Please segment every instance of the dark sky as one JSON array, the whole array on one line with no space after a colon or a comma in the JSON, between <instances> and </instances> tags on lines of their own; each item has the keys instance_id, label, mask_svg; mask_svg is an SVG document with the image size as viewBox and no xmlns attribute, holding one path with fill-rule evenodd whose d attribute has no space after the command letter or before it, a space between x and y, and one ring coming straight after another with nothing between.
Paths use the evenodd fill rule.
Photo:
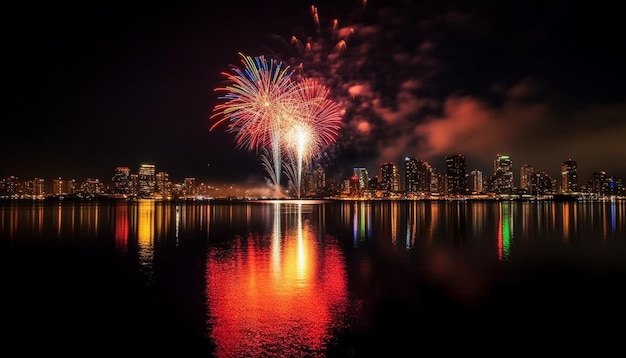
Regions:
<instances>
[{"instance_id":1,"label":"dark sky","mask_svg":"<svg viewBox=\"0 0 626 358\"><path fill-rule=\"evenodd\" d=\"M0 143L0 179L14 174L24 181L34 178L97 178L109 182L116 166L128 166L135 173L141 163L151 163L176 181L192 176L209 183L263 181L265 172L256 153L235 147L233 134L226 133L223 126L210 131L209 117L218 99L214 89L224 83L221 73L240 63L239 52L252 56L265 55L292 65L302 63L303 75L322 80L346 112L337 143L326 150L323 163L334 177L348 176L353 166L365 166L374 177L381 162L395 162L403 176L403 157L409 156L429 162L442 171L445 155L463 153L469 170L478 169L490 175L497 153L510 155L516 168L515 179L519 184L519 167L526 163L558 179L561 162L570 158L578 162L579 182L586 182L596 170L626 179L626 57L622 54L626 24L614 2L530 1L369 1L327 0L323 2L285 1L261 2L159 1L19 4L4 8L2 30L3 74L2 139ZM292 35L313 45L314 59L305 58L288 42ZM320 22L317 28L310 13L311 5L317 6ZM334 50L340 39L345 39L345 50ZM338 20L337 32L330 29L334 18Z\"/></svg>"}]
</instances>

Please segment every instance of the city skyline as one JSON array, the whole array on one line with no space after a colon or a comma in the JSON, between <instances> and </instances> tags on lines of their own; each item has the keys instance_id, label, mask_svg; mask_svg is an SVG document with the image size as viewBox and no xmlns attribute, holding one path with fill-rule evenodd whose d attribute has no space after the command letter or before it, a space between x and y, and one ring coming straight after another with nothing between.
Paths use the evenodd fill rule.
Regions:
<instances>
[{"instance_id":1,"label":"city skyline","mask_svg":"<svg viewBox=\"0 0 626 358\"><path fill-rule=\"evenodd\" d=\"M598 192L598 180L614 186L615 193L621 193L624 189L625 178L616 176L612 173L601 170L594 171L592 176L586 178L580 176L577 161L570 157L559 164L560 170L559 175L553 175L541 168L536 168L526 163L517 167L509 154L497 153L493 161L491 169L485 171L469 166L466 156L460 153L444 156L444 167L438 167L429 162L406 156L401 163L385 162L374 168L355 166L350 169L352 173L344 178L334 175L321 166L304 168L302 175L309 176L315 181L316 172L322 170L324 185L312 184L325 190L334 185L339 192L346 190L351 191L352 182L356 177L358 189L375 189L390 193L419 193L429 192L447 195L463 195L485 193L509 194L535 191L533 195L538 195L538 187L546 193ZM276 193L271 185L248 185L236 182L227 183L208 180L191 176L174 177L166 170L153 163L141 163L134 171L128 166L117 166L107 178L89 177L85 178L59 177L48 178L41 176L26 178L14 175L0 179L0 193L6 193L8 183L39 187L36 191L47 194L57 194L56 186L69 184L72 188L71 192L83 190L86 186L91 193L130 194L127 181L133 182L137 190L134 195L149 197L155 192L161 192L166 183L170 190L188 190L191 182L208 190L213 190L220 187L248 191L259 197L276 197ZM294 191L293 183L284 183L284 192ZM303 178L299 188L305 191L310 184ZM120 179L125 182L123 189L119 191ZM537 180L548 182L538 184Z\"/></svg>"},{"instance_id":2,"label":"city skyline","mask_svg":"<svg viewBox=\"0 0 626 358\"><path fill-rule=\"evenodd\" d=\"M374 171L383 162L401 163L406 156L430 162L434 167L443 168L445 155L464 153L468 168L489 172L497 152L511 155L515 169L527 164L558 178L561 163L570 158L578 162L579 182L602 170L618 178L626 178L625 121L624 57L618 46L624 26L611 6L591 8L566 2L513 2L492 4L488 2L342 2L315 2L319 23L313 23L310 3L278 2L275 7L260 3L235 10L228 5L191 2L146 5L110 3L95 10L60 4L40 5L34 9L15 3L7 10L13 20L5 24L4 39L8 49L9 70L3 81L7 95L2 114L4 120L0 177L93 178L109 179L115 166L139 167L140 163L154 163L175 178L193 177L215 182L264 183L265 173L256 153L235 148L232 134L209 130L209 115L218 101L213 89L221 84L221 73L238 62L239 53L280 57L288 64L297 63L300 55L287 46L291 37L310 38L317 56L311 62L302 60L307 76L325 81L335 99L347 109L336 147L324 154L325 168L346 178L353 167L362 166ZM340 39L346 42L340 53L334 50ZM328 32L335 17L339 23L335 32Z\"/></svg>"}]
</instances>

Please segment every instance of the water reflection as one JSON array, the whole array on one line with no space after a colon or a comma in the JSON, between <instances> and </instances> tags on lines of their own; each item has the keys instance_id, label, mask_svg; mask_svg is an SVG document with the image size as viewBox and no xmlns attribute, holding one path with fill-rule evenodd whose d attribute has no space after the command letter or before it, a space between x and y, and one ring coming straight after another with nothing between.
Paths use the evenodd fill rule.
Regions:
<instances>
[{"instance_id":1,"label":"water reflection","mask_svg":"<svg viewBox=\"0 0 626 358\"><path fill-rule=\"evenodd\" d=\"M235 236L227 247L213 247L209 252L206 267L207 308L209 313L210 338L216 343L216 356L301 356L305 351L314 356L323 354L326 345L332 336L332 330L340 327L347 304L345 264L340 248L332 242L321 242L315 239L318 228L312 225L310 207L300 204L275 203L271 205L272 228L270 232L250 232ZM248 207L245 219L252 208Z\"/></svg>"},{"instance_id":2,"label":"water reflection","mask_svg":"<svg viewBox=\"0 0 626 358\"><path fill-rule=\"evenodd\" d=\"M511 249L511 245L513 229L512 224L513 226L511 203L505 202L500 204L500 211L498 227L497 245L498 251L498 260L505 261L509 259Z\"/></svg>"},{"instance_id":3,"label":"water reflection","mask_svg":"<svg viewBox=\"0 0 626 358\"><path fill-rule=\"evenodd\" d=\"M602 317L595 312L602 308L604 316L618 312L623 300L612 276L598 280L582 271L587 267L596 272L623 270L626 239L626 201L564 203L548 202L442 202L408 201L283 202L163 203L151 201L124 202L0 203L0 242L5 274L3 282L10 281L15 303L21 303L24 289L30 289L29 302L22 311L38 306L54 311L61 302L69 313L79 302L87 302L73 314L80 317L80 324L97 326L103 316L111 315L110 322L135 321L128 331L139 332L163 318L163 324L149 333L174 325L162 338L181 328L181 337L191 330L215 346L215 356L324 356L329 348L338 350L336 340L351 340L356 329L375 341L380 333L393 332L394 342L419 336L396 325L397 318L408 324L449 323L462 308L502 304L485 311L501 323L511 322L511 314L542 319L567 304L562 317L569 317L590 299L600 302L587 317ZM114 300L120 304L92 319L83 312L110 306ZM100 292L112 292L123 299L111 300L106 294L93 304ZM464 322L489 316L481 311ZM146 314L134 315L136 301ZM44 306L42 301L56 295L52 305ZM34 273L22 280L19 273ZM13 255L19 245L21 255ZM616 305L603 305L612 299ZM582 279L593 284L580 285Z\"/></svg>"},{"instance_id":4,"label":"water reflection","mask_svg":"<svg viewBox=\"0 0 626 358\"><path fill-rule=\"evenodd\" d=\"M138 204L137 229L137 237L139 260L141 270L147 278L147 282L149 283L153 282L154 266L154 249L155 209L155 202L151 200L140 200Z\"/></svg>"},{"instance_id":5,"label":"water reflection","mask_svg":"<svg viewBox=\"0 0 626 358\"><path fill-rule=\"evenodd\" d=\"M128 214L128 206L127 202L118 202L115 207L115 248L117 252L126 253L128 246L129 227Z\"/></svg>"}]
</instances>

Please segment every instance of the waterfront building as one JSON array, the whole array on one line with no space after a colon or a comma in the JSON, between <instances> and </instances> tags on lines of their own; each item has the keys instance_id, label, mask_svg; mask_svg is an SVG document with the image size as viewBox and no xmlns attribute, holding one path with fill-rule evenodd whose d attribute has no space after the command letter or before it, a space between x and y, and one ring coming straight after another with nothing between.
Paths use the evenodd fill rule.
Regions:
<instances>
[{"instance_id":1,"label":"waterfront building","mask_svg":"<svg viewBox=\"0 0 626 358\"><path fill-rule=\"evenodd\" d=\"M562 178L561 183L561 188L562 192L567 193L579 192L577 174L577 163L570 158L562 163L561 168L561 174Z\"/></svg>"},{"instance_id":2,"label":"waterfront building","mask_svg":"<svg viewBox=\"0 0 626 358\"><path fill-rule=\"evenodd\" d=\"M466 160L464 155L460 154L447 156L445 157L446 167L446 193L449 195L465 195L467 190Z\"/></svg>"}]
</instances>

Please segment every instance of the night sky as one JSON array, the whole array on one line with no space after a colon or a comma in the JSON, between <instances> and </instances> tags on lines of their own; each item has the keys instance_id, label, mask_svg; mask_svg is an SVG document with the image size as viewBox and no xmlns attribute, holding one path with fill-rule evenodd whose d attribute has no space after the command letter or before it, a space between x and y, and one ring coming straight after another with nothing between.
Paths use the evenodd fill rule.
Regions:
<instances>
[{"instance_id":1,"label":"night sky","mask_svg":"<svg viewBox=\"0 0 626 358\"><path fill-rule=\"evenodd\" d=\"M219 127L210 132L210 116L219 96L213 89L224 84L223 72L241 64L239 53L280 59L291 66L302 63L302 76L320 79L331 89L333 98L345 108L343 127L335 144L323 152L320 161L334 177L347 177L354 166L365 166L373 177L382 162L395 162L403 176L404 156L425 160L443 172L445 155L464 153L468 171L478 169L491 175L497 153L510 155L514 165L515 184L519 186L519 168L526 163L559 179L561 162L570 158L578 162L579 182L584 183L599 170L626 179L626 56L622 54L626 27L622 12L612 2L532 1L368 1L316 1L228 2L115 2L15 4L4 8L2 29L3 71L2 140L0 144L0 179L14 174L22 180L64 178L82 180L89 177L109 182L116 166L129 166L134 173L142 163L155 164L157 171L167 171L174 182L190 176L209 183L264 182L265 173L256 152L235 148L234 135ZM289 41L292 35L313 45L314 56L305 58ZM318 6L319 29L311 15L311 5ZM343 38L347 48L338 52L334 46ZM337 32L330 26L335 18L339 21Z\"/></svg>"}]
</instances>

